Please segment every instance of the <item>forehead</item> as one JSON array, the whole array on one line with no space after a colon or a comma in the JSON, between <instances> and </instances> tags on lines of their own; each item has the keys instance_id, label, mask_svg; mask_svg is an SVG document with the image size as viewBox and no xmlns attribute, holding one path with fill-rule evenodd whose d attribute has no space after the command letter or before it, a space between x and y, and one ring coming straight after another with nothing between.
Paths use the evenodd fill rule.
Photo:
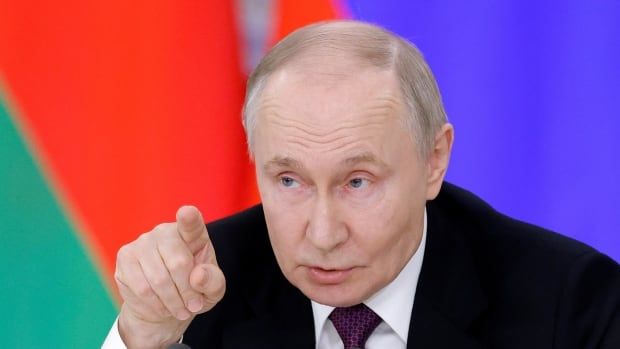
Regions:
<instances>
[{"instance_id":1,"label":"forehead","mask_svg":"<svg viewBox=\"0 0 620 349\"><path fill-rule=\"evenodd\" d=\"M261 123L268 123L279 117L300 122L306 125L327 130L344 122L364 122L364 118L370 118L374 116L401 117L404 111L399 85L392 70L366 66L357 67L351 62L337 59L333 62L329 62L329 57L322 57L311 62L303 60L294 65L286 66L275 72L265 83L256 111Z\"/></svg>"},{"instance_id":2,"label":"forehead","mask_svg":"<svg viewBox=\"0 0 620 349\"><path fill-rule=\"evenodd\" d=\"M367 159L371 157L384 158L388 143L409 135L402 122L407 108L403 105L398 83L392 71L368 67L353 69L338 64L326 63L327 64L298 65L281 69L271 76L264 88L256 109L257 117L255 144L255 156L257 161L261 159L265 161L294 158L300 161L305 160L304 156L320 155L322 159L339 158L333 160L341 162L346 158L355 157Z\"/></svg>"}]
</instances>

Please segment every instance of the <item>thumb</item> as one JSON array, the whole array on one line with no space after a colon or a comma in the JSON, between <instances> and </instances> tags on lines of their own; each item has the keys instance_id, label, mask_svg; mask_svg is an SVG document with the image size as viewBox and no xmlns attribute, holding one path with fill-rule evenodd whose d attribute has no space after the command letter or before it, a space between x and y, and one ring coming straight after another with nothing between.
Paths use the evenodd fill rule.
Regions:
<instances>
[{"instance_id":1,"label":"thumb","mask_svg":"<svg viewBox=\"0 0 620 349\"><path fill-rule=\"evenodd\" d=\"M202 294L203 298L203 308L200 313L208 311L222 299L225 293L226 285L226 281L223 272L217 265L209 263L195 265L190 275L190 285L198 292Z\"/></svg>"}]
</instances>

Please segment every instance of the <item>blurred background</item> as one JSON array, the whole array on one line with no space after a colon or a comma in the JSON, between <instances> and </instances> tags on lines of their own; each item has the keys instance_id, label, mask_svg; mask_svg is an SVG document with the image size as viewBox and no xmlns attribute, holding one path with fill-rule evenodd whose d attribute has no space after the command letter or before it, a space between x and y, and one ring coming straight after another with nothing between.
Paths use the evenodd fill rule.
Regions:
<instances>
[{"instance_id":1,"label":"blurred background","mask_svg":"<svg viewBox=\"0 0 620 349\"><path fill-rule=\"evenodd\" d=\"M162 221L172 221L178 205L196 204L210 221L258 202L252 168L247 158L239 114L247 75L268 47L295 28L315 21L333 18L355 18L383 25L415 43L424 53L437 78L450 119L456 129L456 141L448 180L475 192L505 214L543 226L587 243L620 261L620 0L569 1L531 0L475 1L355 0L218 0L132 1L58 0L54 1L0 0L0 314L0 337L8 348L98 347L115 319L119 304L112 277L117 249Z\"/></svg>"}]
</instances>

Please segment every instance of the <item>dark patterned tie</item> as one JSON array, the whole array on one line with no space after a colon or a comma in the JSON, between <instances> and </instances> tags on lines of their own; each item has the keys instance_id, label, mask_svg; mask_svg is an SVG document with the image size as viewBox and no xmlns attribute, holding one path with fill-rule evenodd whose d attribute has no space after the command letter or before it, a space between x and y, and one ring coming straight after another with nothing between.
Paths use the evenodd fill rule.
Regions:
<instances>
[{"instance_id":1,"label":"dark patterned tie","mask_svg":"<svg viewBox=\"0 0 620 349\"><path fill-rule=\"evenodd\" d=\"M382 321L380 317L364 304L360 304L349 307L343 308L335 308L330 315L329 318L334 325L343 342L345 349L351 349L358 348L363 349L368 338L375 329Z\"/></svg>"}]
</instances>

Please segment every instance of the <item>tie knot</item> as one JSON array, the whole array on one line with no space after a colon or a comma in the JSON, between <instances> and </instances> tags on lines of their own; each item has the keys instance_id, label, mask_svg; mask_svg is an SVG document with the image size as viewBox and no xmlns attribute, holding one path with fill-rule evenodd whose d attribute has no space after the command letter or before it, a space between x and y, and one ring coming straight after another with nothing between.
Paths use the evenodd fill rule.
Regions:
<instances>
[{"instance_id":1,"label":"tie knot","mask_svg":"<svg viewBox=\"0 0 620 349\"><path fill-rule=\"evenodd\" d=\"M335 308L332 312L329 317L341 338L345 349L363 348L368 338L382 320L380 317L364 304L358 304L353 306L344 308Z\"/></svg>"}]
</instances>

